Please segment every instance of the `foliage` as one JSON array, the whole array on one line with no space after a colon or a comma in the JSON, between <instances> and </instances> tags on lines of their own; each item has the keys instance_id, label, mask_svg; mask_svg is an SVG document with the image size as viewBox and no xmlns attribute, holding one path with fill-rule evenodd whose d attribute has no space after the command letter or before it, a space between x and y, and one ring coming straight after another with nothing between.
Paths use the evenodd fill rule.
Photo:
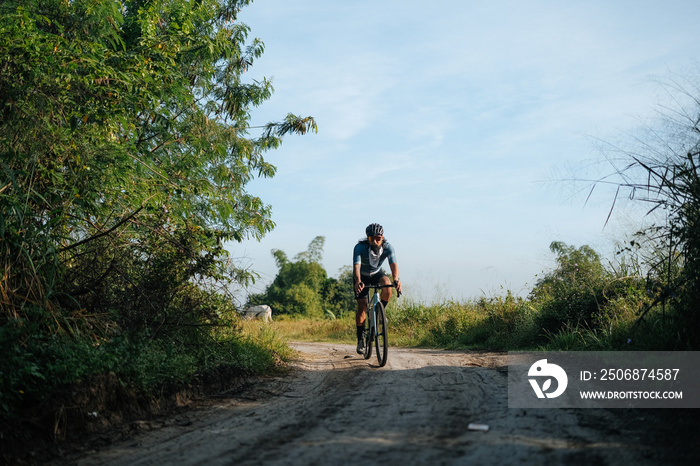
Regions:
<instances>
[{"instance_id":1,"label":"foliage","mask_svg":"<svg viewBox=\"0 0 700 466\"><path fill-rule=\"evenodd\" d=\"M527 298L518 297L507 291L504 296L482 297L475 301L424 304L406 298L392 302L387 308L391 344L398 346L419 346L458 349L517 350L672 350L674 328L664 324L663 309L654 305L646 287L655 281L636 274L643 269L638 262L640 250L635 249L635 254L621 254L615 265L603 266L599 254L588 246L574 247L556 241L551 247L556 256L557 266L540 279ZM291 338L321 341L338 340L348 343L354 342L354 314L348 313L340 319L331 321L281 319L276 322L276 329ZM646 321L639 322L639 314L650 307Z\"/></svg>"},{"instance_id":2,"label":"foliage","mask_svg":"<svg viewBox=\"0 0 700 466\"><path fill-rule=\"evenodd\" d=\"M321 293L324 304L324 309L331 312L336 316L347 314L355 315L355 310L357 306L354 293L352 269L349 265L340 269L338 278L329 277L324 283Z\"/></svg>"},{"instance_id":3,"label":"foliage","mask_svg":"<svg viewBox=\"0 0 700 466\"><path fill-rule=\"evenodd\" d=\"M543 303L542 313L539 319L544 330L549 331L555 331L567 324L589 326L593 325L593 317L599 310L603 300L601 285L606 278L605 273L598 254L588 246L583 246L577 249L560 242L553 242L549 247L556 255L557 268L551 273L538 281L531 293L531 298Z\"/></svg>"},{"instance_id":4,"label":"foliage","mask_svg":"<svg viewBox=\"0 0 700 466\"><path fill-rule=\"evenodd\" d=\"M508 289L506 295L494 297L489 299L481 298L476 304L478 312L487 316L479 330L483 335L481 339L473 338L472 341L482 341L488 348L503 350L513 348L521 348L533 345L533 338L539 331L537 318L540 311L532 301L513 296Z\"/></svg>"},{"instance_id":5,"label":"foliage","mask_svg":"<svg viewBox=\"0 0 700 466\"><path fill-rule=\"evenodd\" d=\"M482 297L478 301L461 302L449 301L441 304L425 305L406 299L388 308L388 314L392 323L392 343L456 349L461 348L487 348L493 350L502 350L522 347L529 344L533 336L533 314L535 310L528 301L507 292L506 296L489 298Z\"/></svg>"},{"instance_id":6,"label":"foliage","mask_svg":"<svg viewBox=\"0 0 700 466\"><path fill-rule=\"evenodd\" d=\"M290 116L282 123L268 125L260 138L249 138L249 107L261 104L272 92L270 81L244 83L241 76L263 52L263 43L256 39L244 46L250 29L235 19L238 9L248 1L139 1L81 0L73 2L54 1L5 2L0 27L0 99L3 115L0 131L3 180L0 187L0 250L3 269L2 300L4 315L19 316L28 300L57 313L69 303L55 301L58 296L72 297L82 291L70 278L87 278L80 283L94 290L110 281L116 273L108 261L98 265L102 274L86 277L86 256L126 254L145 262L158 245L185 236L210 262L225 259L226 251L216 246L223 241L259 238L273 227L268 206L244 189L252 176L272 176L275 168L261 157L266 150L277 147L284 132L302 133L315 128L313 120Z\"/></svg>"},{"instance_id":7,"label":"foliage","mask_svg":"<svg viewBox=\"0 0 700 466\"><path fill-rule=\"evenodd\" d=\"M667 251L663 259L652 264L661 285L656 290L656 302L670 302L678 331L677 348L697 348L700 343L700 213L700 87L695 70L695 78L672 76L660 86L668 98L667 103L659 113L659 119L645 128L646 132L634 138L630 147L611 147L606 156L615 172L595 183L615 183L618 187L612 208L621 192L628 191L630 198L649 206L648 215L658 221L643 232L665 245Z\"/></svg>"},{"instance_id":8,"label":"foliage","mask_svg":"<svg viewBox=\"0 0 700 466\"><path fill-rule=\"evenodd\" d=\"M166 376L182 380L202 366L218 328L236 326L235 306L231 301L230 286L247 284L254 275L231 262L223 242L258 239L273 228L269 206L245 188L254 177L272 177L276 170L262 155L279 146L285 134L316 131L315 120L288 114L281 122L264 125L259 136L251 136L250 109L266 101L274 92L270 80L245 82L245 73L265 49L260 39L249 40L250 29L236 17L249 0L74 0L6 0L0 18L0 346L11 355L2 361L3 407L7 412L18 401L17 394L49 389L50 384L117 366L128 381L147 375L154 380L138 382L148 388ZM240 335L233 332L227 345L234 345ZM61 358L69 364L52 364Z\"/></svg>"},{"instance_id":9,"label":"foliage","mask_svg":"<svg viewBox=\"0 0 700 466\"><path fill-rule=\"evenodd\" d=\"M636 316L628 319L619 318L607 326L593 329L565 325L543 338L537 321L540 305L527 299L506 296L482 298L475 302L450 302L439 304L425 304L403 298L387 308L391 346L500 351L567 350L612 351L616 350L643 351L673 349L674 332L672 328L663 324L661 314L656 309L640 326L635 326ZM286 339L354 344L356 337L354 330L354 316L350 313L336 320L284 316L274 322L274 329Z\"/></svg>"},{"instance_id":10,"label":"foliage","mask_svg":"<svg viewBox=\"0 0 700 466\"><path fill-rule=\"evenodd\" d=\"M619 320L628 321L635 318L648 301L646 290L647 281L639 276L620 274L603 266L599 255L592 249L585 245L577 249L560 242L553 242L549 248L556 254L557 268L538 281L530 294L530 299L540 307L540 311L536 317L536 327L545 335L551 335L563 330L571 329L599 330L609 326Z\"/></svg>"},{"instance_id":11,"label":"foliage","mask_svg":"<svg viewBox=\"0 0 700 466\"><path fill-rule=\"evenodd\" d=\"M251 295L248 299L248 305L265 304L270 305L276 314L287 315L303 315L311 317L336 316L354 308L354 297L352 293L352 275L351 270L346 269L342 271L339 279L329 278L321 263L325 238L317 235L311 242L306 250L296 255L293 260L289 260L287 255L282 250L271 250L279 270L273 282L269 285L264 293Z\"/></svg>"},{"instance_id":12,"label":"foliage","mask_svg":"<svg viewBox=\"0 0 700 466\"><path fill-rule=\"evenodd\" d=\"M281 361L291 358L290 349L275 335L264 329L257 332L242 332L239 326L217 328L206 344L195 345L192 340L176 339L127 338L123 336L97 341L82 340L56 335L46 340L18 321L0 328L0 349L4 356L0 361L0 417L11 418L19 408L33 406L45 398L55 388L78 381L98 373L114 373L122 383L134 388L146 396L156 393L165 386L174 386L188 382L199 375L223 366L250 373L264 373L276 369Z\"/></svg>"}]
</instances>

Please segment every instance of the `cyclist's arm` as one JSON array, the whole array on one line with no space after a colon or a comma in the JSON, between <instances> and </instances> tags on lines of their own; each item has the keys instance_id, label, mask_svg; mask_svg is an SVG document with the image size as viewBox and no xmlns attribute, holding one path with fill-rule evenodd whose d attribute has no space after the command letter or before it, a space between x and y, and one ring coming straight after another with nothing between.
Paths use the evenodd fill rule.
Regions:
<instances>
[{"instance_id":1,"label":"cyclist's arm","mask_svg":"<svg viewBox=\"0 0 700 466\"><path fill-rule=\"evenodd\" d=\"M364 285L361 280L362 247L360 243L357 243L353 250L353 288L356 295L360 293L364 287Z\"/></svg>"},{"instance_id":2,"label":"cyclist's arm","mask_svg":"<svg viewBox=\"0 0 700 466\"><path fill-rule=\"evenodd\" d=\"M364 289L364 284L361 280L360 270L361 266L360 262L353 265L353 276L354 290L356 295L360 293Z\"/></svg>"},{"instance_id":3,"label":"cyclist's arm","mask_svg":"<svg viewBox=\"0 0 700 466\"><path fill-rule=\"evenodd\" d=\"M395 282L396 282L396 287L398 292L400 293L402 292L402 288L401 283L399 277L399 271L398 264L395 262L389 264L390 266L391 272Z\"/></svg>"}]
</instances>

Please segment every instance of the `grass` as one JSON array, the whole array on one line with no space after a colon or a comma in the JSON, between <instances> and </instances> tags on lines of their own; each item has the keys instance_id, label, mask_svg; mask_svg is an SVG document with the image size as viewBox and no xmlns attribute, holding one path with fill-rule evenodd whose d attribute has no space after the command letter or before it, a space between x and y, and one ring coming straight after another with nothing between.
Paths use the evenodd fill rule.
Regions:
<instances>
[{"instance_id":1,"label":"grass","mask_svg":"<svg viewBox=\"0 0 700 466\"><path fill-rule=\"evenodd\" d=\"M261 331L261 328L273 333L282 341L330 342L347 343L355 343L355 318L348 313L344 317L333 319L315 319L299 317L275 316L275 320L268 324L258 321L245 321L242 325L244 334L249 336Z\"/></svg>"},{"instance_id":2,"label":"grass","mask_svg":"<svg viewBox=\"0 0 700 466\"><path fill-rule=\"evenodd\" d=\"M387 309L387 318L389 322L389 341L392 346L446 349L506 351L551 350L578 351L650 350L669 349L673 331L669 322L662 323L661 318L651 312L641 325L633 326L637 316L633 314L618 315L595 328L588 328L565 323L556 331L545 331L539 323L541 311L539 305L531 301L508 296L473 301L426 304L405 299L391 302ZM261 326L276 334L281 341L329 342L355 344L355 321L354 312L346 312L341 317L333 319L312 319L300 317L278 316L269 324L254 322L244 323L244 333L257 332Z\"/></svg>"}]
</instances>

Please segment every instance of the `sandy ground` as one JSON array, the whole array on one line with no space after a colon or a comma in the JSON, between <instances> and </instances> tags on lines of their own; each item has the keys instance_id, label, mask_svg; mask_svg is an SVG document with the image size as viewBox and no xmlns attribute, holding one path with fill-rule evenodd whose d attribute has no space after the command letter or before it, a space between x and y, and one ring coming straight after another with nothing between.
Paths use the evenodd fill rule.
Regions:
<instances>
[{"instance_id":1,"label":"sandy ground","mask_svg":"<svg viewBox=\"0 0 700 466\"><path fill-rule=\"evenodd\" d=\"M300 354L290 375L262 381L231 397L223 397L208 406L181 414L161 427L143 433L99 451L83 452L82 457L66 460L62 464L95 465L159 465L163 464L204 465L333 465L356 464L410 465L497 464L699 464L697 412L686 409L682 413L582 409L508 409L507 404L507 362L504 354L390 348L388 366L377 368L375 358L366 361L355 353L353 346L335 344L293 343ZM489 431L469 430L469 423L486 424Z\"/></svg>"}]
</instances>

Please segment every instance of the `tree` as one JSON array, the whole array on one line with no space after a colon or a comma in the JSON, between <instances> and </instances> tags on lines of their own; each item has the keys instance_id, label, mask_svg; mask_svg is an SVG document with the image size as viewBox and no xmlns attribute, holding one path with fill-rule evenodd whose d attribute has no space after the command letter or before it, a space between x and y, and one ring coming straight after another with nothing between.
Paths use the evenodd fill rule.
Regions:
<instances>
[{"instance_id":1,"label":"tree","mask_svg":"<svg viewBox=\"0 0 700 466\"><path fill-rule=\"evenodd\" d=\"M539 324L547 331L556 331L566 325L591 327L593 323L593 317L602 308L603 300L602 291L605 283L606 273L600 261L600 256L591 248L585 245L578 248L559 242L552 242L549 249L557 255L556 261L557 265L556 269L538 281L532 291L530 297L544 304Z\"/></svg>"},{"instance_id":2,"label":"tree","mask_svg":"<svg viewBox=\"0 0 700 466\"><path fill-rule=\"evenodd\" d=\"M356 303L353 284L352 266L346 266L341 269L337 279L331 277L327 279L322 290L322 294L326 309L332 312L336 316L349 312L355 313Z\"/></svg>"},{"instance_id":3,"label":"tree","mask_svg":"<svg viewBox=\"0 0 700 466\"><path fill-rule=\"evenodd\" d=\"M295 256L295 261L303 261L320 264L322 261L323 252L323 248L325 243L325 237L321 236L317 236L309 245L306 251L299 253Z\"/></svg>"},{"instance_id":4,"label":"tree","mask_svg":"<svg viewBox=\"0 0 700 466\"><path fill-rule=\"evenodd\" d=\"M312 317L322 317L328 310L335 314L345 311L344 307L347 303L347 293L352 293L352 278L351 273L342 273L340 279L330 278L321 264L325 237L317 236L310 243L306 251L297 254L293 261L289 261L286 254L278 249L271 250L279 270L273 282L269 285L264 293L249 296L249 305L266 304L271 305L277 314L302 315Z\"/></svg>"},{"instance_id":5,"label":"tree","mask_svg":"<svg viewBox=\"0 0 700 466\"><path fill-rule=\"evenodd\" d=\"M270 80L244 82L244 74L265 49L260 39L247 40L251 29L238 20L238 13L250 0L123 0L8 0L3 3L0 19L0 171L0 266L3 270L0 291L1 319L29 318L29 308L52 314L42 322L66 330L85 319L76 317L84 308L99 311L141 301L138 318L160 328L171 318L156 309L178 300L174 297L194 280L207 287L211 280L248 280L251 275L229 263L221 242L258 239L274 227L269 208L260 198L246 191L246 184L255 176L272 177L276 169L262 157L267 150L277 148L286 133L303 134L317 129L313 118L288 114L282 122L266 124L258 137L251 137L250 109L263 103L274 92Z\"/></svg>"}]
</instances>

